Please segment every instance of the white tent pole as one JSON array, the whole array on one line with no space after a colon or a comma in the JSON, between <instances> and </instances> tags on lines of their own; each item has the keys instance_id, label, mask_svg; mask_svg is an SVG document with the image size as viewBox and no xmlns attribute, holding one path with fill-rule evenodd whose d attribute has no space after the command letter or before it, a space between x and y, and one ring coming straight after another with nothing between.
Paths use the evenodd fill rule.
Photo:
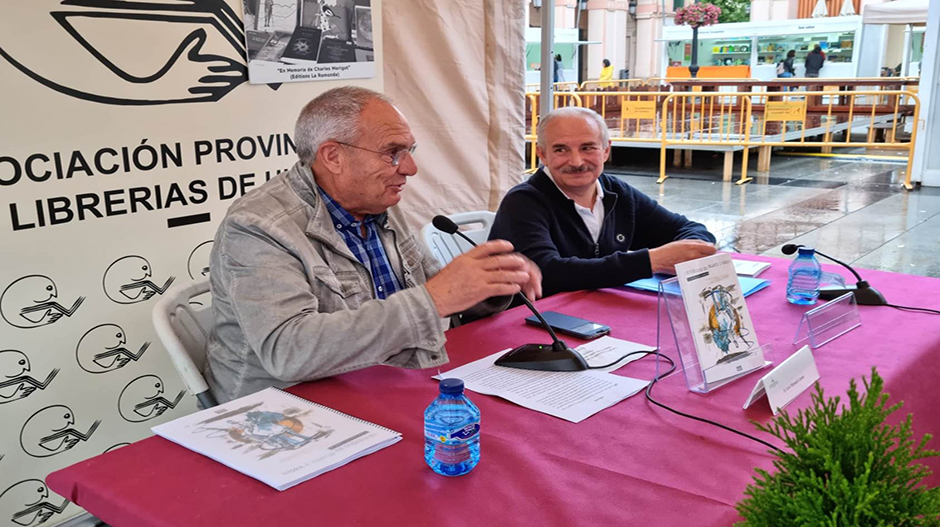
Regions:
<instances>
[{"instance_id":1,"label":"white tent pole","mask_svg":"<svg viewBox=\"0 0 940 527\"><path fill-rule=\"evenodd\" d=\"M541 75L540 82L540 118L544 118L553 108L553 84L554 58L552 54L553 48L554 18L554 0L542 0L541 9L541 64L540 71Z\"/></svg>"},{"instance_id":2,"label":"white tent pole","mask_svg":"<svg viewBox=\"0 0 940 527\"><path fill-rule=\"evenodd\" d=\"M912 35L912 26L908 23L905 27L904 40L904 45L902 57L901 69L899 75L905 78L909 73L909 66L911 55L911 51L912 45L911 41Z\"/></svg>"}]
</instances>

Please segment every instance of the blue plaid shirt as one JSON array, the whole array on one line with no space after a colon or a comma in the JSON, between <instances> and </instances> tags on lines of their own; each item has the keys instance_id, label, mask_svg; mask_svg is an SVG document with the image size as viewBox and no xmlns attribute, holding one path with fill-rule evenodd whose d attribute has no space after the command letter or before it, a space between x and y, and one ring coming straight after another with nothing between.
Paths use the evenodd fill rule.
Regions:
<instances>
[{"instance_id":1,"label":"blue plaid shirt","mask_svg":"<svg viewBox=\"0 0 940 527\"><path fill-rule=\"evenodd\" d=\"M361 263L369 268L372 276L376 298L383 299L402 288L398 279L391 267L387 254L378 235L377 220L383 216L369 215L361 222L357 220L328 195L323 189L318 187L319 192L333 221L334 226L341 236L352 253ZM362 237L360 226L366 227L366 238Z\"/></svg>"}]
</instances>

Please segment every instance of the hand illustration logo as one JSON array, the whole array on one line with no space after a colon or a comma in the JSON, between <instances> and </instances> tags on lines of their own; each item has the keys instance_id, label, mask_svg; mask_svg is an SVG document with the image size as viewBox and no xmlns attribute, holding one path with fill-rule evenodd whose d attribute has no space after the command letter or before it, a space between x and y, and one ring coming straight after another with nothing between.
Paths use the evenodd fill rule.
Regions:
<instances>
[{"instance_id":1,"label":"hand illustration logo","mask_svg":"<svg viewBox=\"0 0 940 527\"><path fill-rule=\"evenodd\" d=\"M49 520L53 515L62 513L70 502L65 499L60 506L54 505L45 500L49 497L48 489L43 481L36 479L28 479L12 485L0 494L0 511L13 511L9 519L13 523L27 527L37 526Z\"/></svg>"},{"instance_id":2,"label":"hand illustration logo","mask_svg":"<svg viewBox=\"0 0 940 527\"><path fill-rule=\"evenodd\" d=\"M82 336L76 348L76 358L81 368L87 372L97 374L111 372L126 366L129 362L139 360L149 347L150 342L144 342L136 353L126 348L127 340L126 333L120 326L113 324L101 324L91 329Z\"/></svg>"},{"instance_id":3,"label":"hand illustration logo","mask_svg":"<svg viewBox=\"0 0 940 527\"><path fill-rule=\"evenodd\" d=\"M57 302L58 292L56 285L51 278L41 275L30 275L19 278L9 285L0 296L0 316L10 324L16 327L26 329L39 327L54 323L63 316L70 317L84 301L85 297L79 297L73 304L71 308L66 308Z\"/></svg>"},{"instance_id":4,"label":"hand illustration logo","mask_svg":"<svg viewBox=\"0 0 940 527\"><path fill-rule=\"evenodd\" d=\"M53 456L69 450L79 443L90 439L100 424L100 420L93 422L86 433L81 432L72 428L76 421L74 414L69 407L62 405L54 405L43 408L32 415L25 423L20 434L20 445L29 456L40 458Z\"/></svg>"},{"instance_id":5,"label":"hand illustration logo","mask_svg":"<svg viewBox=\"0 0 940 527\"><path fill-rule=\"evenodd\" d=\"M122 105L151 105L217 101L247 80L244 27L239 17L224 0L168 0L162 3L121 0L31 0L0 19L0 55L27 76L51 89L70 96L99 103ZM155 42L175 41L161 53L153 48ZM41 36L43 44L37 48L35 36Z\"/></svg>"},{"instance_id":6,"label":"hand illustration logo","mask_svg":"<svg viewBox=\"0 0 940 527\"><path fill-rule=\"evenodd\" d=\"M43 382L25 374L31 370L30 361L25 354L17 350L2 350L0 354L0 404L12 402L26 398L36 390L44 390L49 385L59 372L58 368L52 370Z\"/></svg>"},{"instance_id":7,"label":"hand illustration logo","mask_svg":"<svg viewBox=\"0 0 940 527\"><path fill-rule=\"evenodd\" d=\"M175 281L175 277L171 276L164 282L163 286L159 286L151 280L153 274L151 265L144 257L132 255L123 257L113 262L107 269L103 278L103 285L106 295L113 301L120 304L132 304L148 300L157 294L162 295L168 290L171 284Z\"/></svg>"}]
</instances>

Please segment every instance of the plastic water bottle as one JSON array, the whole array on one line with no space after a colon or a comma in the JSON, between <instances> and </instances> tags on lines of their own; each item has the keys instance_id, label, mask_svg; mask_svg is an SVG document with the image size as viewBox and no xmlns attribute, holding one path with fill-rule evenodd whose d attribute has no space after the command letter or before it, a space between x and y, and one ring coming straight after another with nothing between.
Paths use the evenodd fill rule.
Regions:
<instances>
[{"instance_id":1,"label":"plastic water bottle","mask_svg":"<svg viewBox=\"0 0 940 527\"><path fill-rule=\"evenodd\" d=\"M464 382L459 379L444 379L439 384L440 395L426 408L424 415L425 443L425 461L436 473L447 476L458 476L468 473L478 464L480 457L480 411L464 394Z\"/></svg>"},{"instance_id":2,"label":"plastic water bottle","mask_svg":"<svg viewBox=\"0 0 940 527\"><path fill-rule=\"evenodd\" d=\"M800 247L798 257L790 264L787 288L787 299L790 303L804 305L811 305L815 303L819 295L820 284L822 272L820 264L815 256L815 249L808 247Z\"/></svg>"}]
</instances>

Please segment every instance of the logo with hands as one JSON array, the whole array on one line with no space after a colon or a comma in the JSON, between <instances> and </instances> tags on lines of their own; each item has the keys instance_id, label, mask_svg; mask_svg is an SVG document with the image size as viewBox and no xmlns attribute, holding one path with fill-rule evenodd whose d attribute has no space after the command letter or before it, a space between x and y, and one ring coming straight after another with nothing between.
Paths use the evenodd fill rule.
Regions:
<instances>
[{"instance_id":1,"label":"logo with hands","mask_svg":"<svg viewBox=\"0 0 940 527\"><path fill-rule=\"evenodd\" d=\"M70 308L65 307L57 301L59 294L57 286L51 278L43 275L27 275L16 280L6 287L0 296L0 316L12 326L23 329L30 329L52 324L59 320L62 316L71 317L84 301L85 297L78 297Z\"/></svg>"},{"instance_id":2,"label":"logo with hands","mask_svg":"<svg viewBox=\"0 0 940 527\"><path fill-rule=\"evenodd\" d=\"M74 413L69 407L62 405L52 405L44 408L33 414L25 423L20 434L20 443L25 453L33 457L40 458L53 456L71 449L79 443L90 439L102 422L98 419L92 423L86 432L82 432L74 428L76 421Z\"/></svg>"},{"instance_id":3,"label":"logo with hands","mask_svg":"<svg viewBox=\"0 0 940 527\"><path fill-rule=\"evenodd\" d=\"M0 404L12 402L26 398L37 390L45 390L60 371L57 367L49 373L44 381L39 381L27 373L31 371L31 365L29 359L23 352L16 350L1 350L0 355Z\"/></svg>"},{"instance_id":4,"label":"logo with hands","mask_svg":"<svg viewBox=\"0 0 940 527\"><path fill-rule=\"evenodd\" d=\"M59 505L52 504L48 500L50 492L44 482L38 479L27 479L14 484L0 493L0 511L5 515L9 514L8 520L14 524L26 527L37 526L46 522L55 514L61 514L70 502L66 499Z\"/></svg>"},{"instance_id":5,"label":"logo with hands","mask_svg":"<svg viewBox=\"0 0 940 527\"><path fill-rule=\"evenodd\" d=\"M152 280L153 270L148 260L140 256L130 255L121 258L111 263L105 272L103 279L103 288L109 299L120 304L132 304L148 300L155 295L163 295L175 280L175 276L169 276L161 287Z\"/></svg>"},{"instance_id":6,"label":"logo with hands","mask_svg":"<svg viewBox=\"0 0 940 527\"><path fill-rule=\"evenodd\" d=\"M0 20L0 56L27 76L49 88L69 96L100 103L119 105L154 105L217 101L247 80L245 33L242 21L225 0L167 0L163 2L146 2L126 0L31 0L9 8ZM37 47L37 38L41 38L43 44ZM154 49L158 42L164 49Z\"/></svg>"}]
</instances>

